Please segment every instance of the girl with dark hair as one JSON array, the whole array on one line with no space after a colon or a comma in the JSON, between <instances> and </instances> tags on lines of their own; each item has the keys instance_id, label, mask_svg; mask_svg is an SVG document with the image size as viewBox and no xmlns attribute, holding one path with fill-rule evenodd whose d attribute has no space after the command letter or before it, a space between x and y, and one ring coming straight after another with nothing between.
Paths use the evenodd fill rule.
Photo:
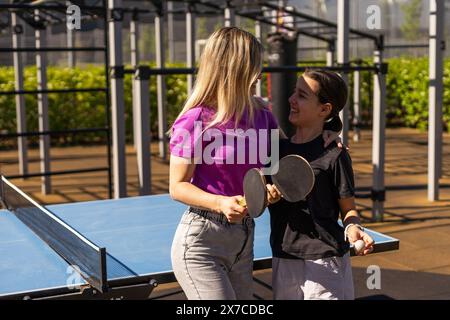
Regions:
<instances>
[{"instance_id":1,"label":"girl with dark hair","mask_svg":"<svg viewBox=\"0 0 450 320\"><path fill-rule=\"evenodd\" d=\"M282 199L269 206L271 217L271 245L273 253L273 290L275 299L354 299L354 293L349 251L349 241L353 243L360 239L364 241L365 247L361 250L360 255L368 254L373 248L374 241L363 230L356 210L354 198L354 180L351 159L346 149L337 147L335 141L325 148L322 134L325 123L337 119L347 100L347 86L344 80L336 73L325 70L307 70L297 81L295 91L289 99L291 109L289 120L296 128L295 134L288 139L282 140L280 144L280 158L289 154L300 155L310 162L315 174L315 185L305 201L290 203ZM341 218L343 226L337 221Z\"/></svg>"}]
</instances>

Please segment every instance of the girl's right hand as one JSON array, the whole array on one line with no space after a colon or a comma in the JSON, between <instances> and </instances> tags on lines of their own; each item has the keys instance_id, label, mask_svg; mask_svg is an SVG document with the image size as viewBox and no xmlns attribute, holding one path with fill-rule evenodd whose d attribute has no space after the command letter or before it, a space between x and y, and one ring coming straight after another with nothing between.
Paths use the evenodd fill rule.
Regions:
<instances>
[{"instance_id":1,"label":"girl's right hand","mask_svg":"<svg viewBox=\"0 0 450 320\"><path fill-rule=\"evenodd\" d=\"M269 184L266 185L267 191L267 198L268 204L273 204L277 202L282 198L282 194L281 193L276 186L277 185L272 184L273 185Z\"/></svg>"},{"instance_id":2,"label":"girl's right hand","mask_svg":"<svg viewBox=\"0 0 450 320\"><path fill-rule=\"evenodd\" d=\"M218 200L218 206L219 212L225 215L229 223L237 223L241 222L243 218L247 215L247 208L243 206L239 205L239 201L244 197L240 196L234 196L230 197L224 196L220 196Z\"/></svg>"}]
</instances>

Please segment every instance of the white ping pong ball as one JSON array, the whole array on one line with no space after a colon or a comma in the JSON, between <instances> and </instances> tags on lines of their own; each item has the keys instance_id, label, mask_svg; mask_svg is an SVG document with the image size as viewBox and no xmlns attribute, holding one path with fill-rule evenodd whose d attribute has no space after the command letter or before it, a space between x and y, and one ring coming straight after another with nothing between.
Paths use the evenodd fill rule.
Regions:
<instances>
[{"instance_id":1,"label":"white ping pong ball","mask_svg":"<svg viewBox=\"0 0 450 320\"><path fill-rule=\"evenodd\" d=\"M356 253L360 253L365 247L365 243L364 241L360 239L361 240L357 240L354 244L354 246Z\"/></svg>"}]
</instances>

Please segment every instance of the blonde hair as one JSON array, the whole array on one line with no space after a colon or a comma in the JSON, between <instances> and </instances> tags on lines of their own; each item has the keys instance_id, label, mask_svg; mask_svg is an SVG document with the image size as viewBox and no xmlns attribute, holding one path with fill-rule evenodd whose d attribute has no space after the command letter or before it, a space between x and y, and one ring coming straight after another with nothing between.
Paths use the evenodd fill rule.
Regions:
<instances>
[{"instance_id":1,"label":"blonde hair","mask_svg":"<svg viewBox=\"0 0 450 320\"><path fill-rule=\"evenodd\" d=\"M256 82L261 72L263 59L263 46L251 33L235 27L224 27L214 32L208 39L201 57L195 83L192 91L177 119L189 110L200 105L206 105L216 109L215 116L208 125L207 128L230 120L235 115L235 127L242 118L246 107L249 111L249 116L252 122L258 104L254 101L251 91L252 84Z\"/></svg>"}]
</instances>

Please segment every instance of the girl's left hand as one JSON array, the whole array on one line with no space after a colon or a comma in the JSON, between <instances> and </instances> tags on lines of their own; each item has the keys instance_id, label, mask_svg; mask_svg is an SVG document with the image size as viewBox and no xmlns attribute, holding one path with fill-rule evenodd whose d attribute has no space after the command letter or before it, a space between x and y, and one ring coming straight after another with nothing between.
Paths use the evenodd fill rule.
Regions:
<instances>
[{"instance_id":1,"label":"girl's left hand","mask_svg":"<svg viewBox=\"0 0 450 320\"><path fill-rule=\"evenodd\" d=\"M373 251L374 240L366 233L360 229L356 226L352 226L348 228L347 232L347 236L350 242L350 243L354 243L358 240L363 240L365 244L364 250L362 250L357 254L361 256L366 255Z\"/></svg>"},{"instance_id":2,"label":"girl's left hand","mask_svg":"<svg viewBox=\"0 0 450 320\"><path fill-rule=\"evenodd\" d=\"M331 143L334 141L335 141L340 149L344 148L347 150L349 150L349 148L343 144L338 132L336 132L328 130L324 130L323 133L323 138L325 142L324 146L325 148Z\"/></svg>"}]
</instances>

